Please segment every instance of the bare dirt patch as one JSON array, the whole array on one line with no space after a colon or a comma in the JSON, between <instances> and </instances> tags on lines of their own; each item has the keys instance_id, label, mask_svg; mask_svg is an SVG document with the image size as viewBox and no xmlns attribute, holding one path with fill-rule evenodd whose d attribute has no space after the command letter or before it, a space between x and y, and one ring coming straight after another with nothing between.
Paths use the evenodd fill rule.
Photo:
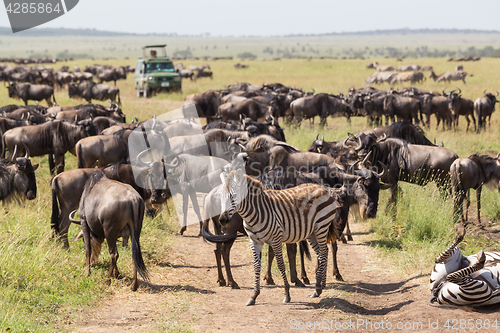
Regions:
<instances>
[{"instance_id":1,"label":"bare dirt patch","mask_svg":"<svg viewBox=\"0 0 500 333\"><path fill-rule=\"evenodd\" d=\"M367 245L372 238L366 223L358 223L351 227L354 232L354 241L339 246L339 266L345 282L332 281L330 264L327 288L318 300L309 298L313 291L312 284L306 288L291 287L291 303L282 305L283 283L275 269L274 278L278 286L264 286L255 306L247 307L245 303L251 294L254 273L248 240L244 238L237 241L233 247L231 255L234 278L242 289L234 291L228 287L218 287L213 245L204 243L202 239L197 237L198 227L188 226L187 237L176 236L171 254L163 263L151 268L153 285L148 287L144 283L136 293L124 289L97 307L87 310L82 319L68 329L78 332L114 332L118 330L136 332L167 331L226 332L297 332L299 327L306 331L341 331L358 326L359 331L409 331L433 331L428 324L438 322L438 328L442 331L447 320L457 319L459 329L461 319L488 320L492 322L499 317L495 309L475 311L464 309L432 307L427 304L430 294L428 287L429 275L397 274L395 269L377 255L377 250ZM313 278L313 264L309 262L307 271L312 282ZM485 331L475 326L467 332ZM308 323L316 323L316 329L308 329ZM490 234L498 235L495 228Z\"/></svg>"}]
</instances>

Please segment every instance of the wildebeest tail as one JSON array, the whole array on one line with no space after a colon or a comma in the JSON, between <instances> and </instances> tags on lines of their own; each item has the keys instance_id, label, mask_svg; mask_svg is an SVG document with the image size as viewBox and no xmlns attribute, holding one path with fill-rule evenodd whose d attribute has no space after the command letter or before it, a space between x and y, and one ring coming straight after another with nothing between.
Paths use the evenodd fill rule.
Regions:
<instances>
[{"instance_id":1,"label":"wildebeest tail","mask_svg":"<svg viewBox=\"0 0 500 333\"><path fill-rule=\"evenodd\" d=\"M237 233L234 233L226 235L213 235L203 224L202 229L202 235L204 239L210 242L215 243L223 243L234 240L238 237Z\"/></svg>"},{"instance_id":2,"label":"wildebeest tail","mask_svg":"<svg viewBox=\"0 0 500 333\"><path fill-rule=\"evenodd\" d=\"M59 234L60 229L59 228L59 208L57 196L57 189L58 185L57 183L57 179L53 179L52 182L51 186L52 190L52 206L51 225L51 229L57 234Z\"/></svg>"},{"instance_id":3,"label":"wildebeest tail","mask_svg":"<svg viewBox=\"0 0 500 333\"><path fill-rule=\"evenodd\" d=\"M308 260L311 260L311 257L309 248L308 244L306 240L301 240L299 244L299 250L301 255L305 255Z\"/></svg>"},{"instance_id":4,"label":"wildebeest tail","mask_svg":"<svg viewBox=\"0 0 500 333\"><path fill-rule=\"evenodd\" d=\"M55 92L53 92L52 96L54 105L58 104L57 103L55 97ZM50 105L49 106L50 108Z\"/></svg>"},{"instance_id":5,"label":"wildebeest tail","mask_svg":"<svg viewBox=\"0 0 500 333\"><path fill-rule=\"evenodd\" d=\"M129 225L132 235L132 256L135 268L143 279L145 281L149 282L149 274L143 260L140 244L140 236L144 214L144 202L141 200L139 204L134 204L132 210L133 215L132 216L136 223L128 222L133 224Z\"/></svg>"},{"instance_id":6,"label":"wildebeest tail","mask_svg":"<svg viewBox=\"0 0 500 333\"><path fill-rule=\"evenodd\" d=\"M78 168L83 168L85 167L83 162L82 149L82 145L77 143L76 148L76 154L78 161Z\"/></svg>"}]
</instances>

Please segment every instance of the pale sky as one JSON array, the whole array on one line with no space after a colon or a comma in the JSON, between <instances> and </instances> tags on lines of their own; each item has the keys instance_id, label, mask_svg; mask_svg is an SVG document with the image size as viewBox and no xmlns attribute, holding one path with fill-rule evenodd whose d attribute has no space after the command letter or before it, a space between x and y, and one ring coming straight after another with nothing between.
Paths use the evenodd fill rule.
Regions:
<instances>
[{"instance_id":1,"label":"pale sky","mask_svg":"<svg viewBox=\"0 0 500 333\"><path fill-rule=\"evenodd\" d=\"M310 34L407 28L414 29L428 28L437 29L461 29L500 30L500 0L419 0L415 1L395 0L376 1L372 0L330 1L304 0L254 0L250 1L232 0L184 0L180 1L150 0L122 0L118 1L100 0L81 0L75 8L63 16L39 27L91 28L110 31L144 33L171 33L195 35L209 32L213 36L230 36L255 35L264 36L294 34ZM3 6L0 10L0 26L5 27L9 26L7 14Z\"/></svg>"}]
</instances>

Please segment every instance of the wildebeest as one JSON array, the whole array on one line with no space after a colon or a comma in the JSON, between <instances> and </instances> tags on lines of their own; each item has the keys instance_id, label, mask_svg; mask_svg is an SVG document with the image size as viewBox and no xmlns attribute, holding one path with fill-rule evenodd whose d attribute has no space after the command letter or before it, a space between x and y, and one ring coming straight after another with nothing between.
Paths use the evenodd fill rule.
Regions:
<instances>
[{"instance_id":1,"label":"wildebeest","mask_svg":"<svg viewBox=\"0 0 500 333\"><path fill-rule=\"evenodd\" d=\"M51 182L52 196L52 204L51 227L52 231L63 243L65 247L69 246L67 235L70 224L69 215L73 210L78 209L79 202L86 182L97 169L92 168L68 170L54 177ZM132 165L123 163L112 164L102 169L107 178L131 185L143 199L147 209L152 215L154 211L153 205L159 205L163 203L171 196L163 177L162 165L157 162L150 167L144 168L134 167L137 175L137 183Z\"/></svg>"},{"instance_id":2,"label":"wildebeest","mask_svg":"<svg viewBox=\"0 0 500 333\"><path fill-rule=\"evenodd\" d=\"M220 118L225 121L230 120L239 120L241 116L247 117L255 121L256 121L260 118L264 118L267 119L272 113L272 107L263 104L256 101L252 99L246 99L242 101L235 103L227 103L220 105L218 109L218 113Z\"/></svg>"},{"instance_id":3,"label":"wildebeest","mask_svg":"<svg viewBox=\"0 0 500 333\"><path fill-rule=\"evenodd\" d=\"M92 99L103 101L108 99L121 105L120 95L120 91L116 86L112 86L103 84L99 84L92 81L86 81L78 84L79 85L72 84L74 83L68 85L68 93L70 98L77 98L79 97L85 99L89 103L91 103Z\"/></svg>"},{"instance_id":4,"label":"wildebeest","mask_svg":"<svg viewBox=\"0 0 500 333\"><path fill-rule=\"evenodd\" d=\"M22 100L28 106L28 100L40 101L44 100L47 102L48 106L52 106L51 99L52 97L54 105L56 102L53 87L46 85L37 85L29 83L10 83L7 87L10 98L18 98Z\"/></svg>"},{"instance_id":5,"label":"wildebeest","mask_svg":"<svg viewBox=\"0 0 500 333\"><path fill-rule=\"evenodd\" d=\"M457 81L462 80L466 84L465 79L467 75L467 73L463 71L449 71L438 76L431 69L430 78L431 78L437 83L441 82L442 81L446 81L449 83L452 81Z\"/></svg>"},{"instance_id":6,"label":"wildebeest","mask_svg":"<svg viewBox=\"0 0 500 333\"><path fill-rule=\"evenodd\" d=\"M418 100L410 97L406 97L400 96L396 94L387 94L384 100L384 109L386 112L386 119L390 117L394 123L397 116L398 121L407 121L411 122L413 120L414 123L418 125L419 123L419 118L420 104ZM387 126L387 119L386 124Z\"/></svg>"},{"instance_id":7,"label":"wildebeest","mask_svg":"<svg viewBox=\"0 0 500 333\"><path fill-rule=\"evenodd\" d=\"M201 94L196 94L188 95L185 100L183 104L183 110L185 118L189 119L195 117L206 117L208 123L212 121L217 114L218 109L220 105L220 101L221 95L216 91L210 90ZM197 111L197 115L189 114L184 113L189 110L188 106L195 104Z\"/></svg>"},{"instance_id":8,"label":"wildebeest","mask_svg":"<svg viewBox=\"0 0 500 333\"><path fill-rule=\"evenodd\" d=\"M320 124L324 125L328 116L336 113L347 114L348 113L349 106L343 104L341 99L337 97L326 94L318 94L314 96L298 98L290 104L294 121L296 121L298 126L300 126L302 119L309 119L311 127L314 122L314 116L320 116Z\"/></svg>"},{"instance_id":9,"label":"wildebeest","mask_svg":"<svg viewBox=\"0 0 500 333\"><path fill-rule=\"evenodd\" d=\"M64 154L73 148L78 141L84 137L95 135L95 128L90 120L83 121L78 124L71 124L63 121L55 120L43 124L14 128L4 133L3 139L9 152L8 158L12 159L15 145L22 146L23 144L27 146L32 156L41 156L49 154L49 167L52 173L57 166L57 173L64 171ZM24 154L24 148L16 153L19 154Z\"/></svg>"},{"instance_id":10,"label":"wildebeest","mask_svg":"<svg viewBox=\"0 0 500 333\"><path fill-rule=\"evenodd\" d=\"M441 190L445 192L450 180L450 167L454 160L458 158L458 155L452 151L444 147L426 146L410 144L403 140L391 138L379 141L362 149L359 153L361 157L366 156L370 152L368 160L374 166L381 162L388 166L388 171L381 180L390 186L390 194L389 203L395 203L397 199L397 187L398 181L403 181L420 185L422 186L431 181L435 181Z\"/></svg>"},{"instance_id":11,"label":"wildebeest","mask_svg":"<svg viewBox=\"0 0 500 333\"><path fill-rule=\"evenodd\" d=\"M97 262L101 247L105 239L108 245L110 256L110 265L106 280L109 284L111 276L118 278L119 272L117 267L118 253L116 242L125 230L131 234L132 246L132 256L134 264L134 275L131 289L135 291L138 287L137 271L145 281L149 281L148 273L143 260L140 245L140 236L144 214L144 201L131 186L107 178L99 169L89 179L84 188L79 206L79 221L70 216L71 221L81 225L84 239L87 275L90 275L90 265Z\"/></svg>"},{"instance_id":12,"label":"wildebeest","mask_svg":"<svg viewBox=\"0 0 500 333\"><path fill-rule=\"evenodd\" d=\"M481 203L481 194L483 185L500 190L499 186L500 176L500 153L494 158L484 155L473 154L467 158L459 158L454 161L450 168L452 188L454 196L454 210L455 218L460 217L461 221L463 222L468 220L468 209L470 205L470 189L476 189L477 207L477 214L478 224L481 223L480 215ZM467 199L465 218L463 212L463 199Z\"/></svg>"},{"instance_id":13,"label":"wildebeest","mask_svg":"<svg viewBox=\"0 0 500 333\"><path fill-rule=\"evenodd\" d=\"M111 135L99 135L83 138L78 141L75 146L75 150L78 162L78 168L92 168L96 163L99 168L104 167L110 163L125 162L129 159L128 140L131 130L123 129Z\"/></svg>"},{"instance_id":14,"label":"wildebeest","mask_svg":"<svg viewBox=\"0 0 500 333\"><path fill-rule=\"evenodd\" d=\"M32 165L32 164L29 158L29 150L25 148L26 152L24 157L13 157L9 160L5 159L0 159L0 202L10 202L12 199L17 200L27 198L28 200L32 200L36 198L37 190L35 171L39 165ZM17 151L17 146L13 149Z\"/></svg>"},{"instance_id":15,"label":"wildebeest","mask_svg":"<svg viewBox=\"0 0 500 333\"><path fill-rule=\"evenodd\" d=\"M447 97L443 96L426 95L421 104L421 108L422 114L426 114L426 126L429 127L430 125L430 116L435 113L437 121L436 129L438 129L441 121L443 121L442 129L445 130L445 124L450 128L453 121L453 116L449 108L449 101Z\"/></svg>"},{"instance_id":16,"label":"wildebeest","mask_svg":"<svg viewBox=\"0 0 500 333\"><path fill-rule=\"evenodd\" d=\"M453 117L453 124L457 129L458 125L458 119L460 115L465 116L467 122L467 126L466 131L468 131L470 125L470 121L469 116L471 116L474 124L474 129L476 132L476 119L474 116L474 104L471 100L461 97L461 91L458 87L459 91L457 94L454 90L445 94L445 89L443 89L443 95L448 97L449 101L449 108L452 113Z\"/></svg>"},{"instance_id":17,"label":"wildebeest","mask_svg":"<svg viewBox=\"0 0 500 333\"><path fill-rule=\"evenodd\" d=\"M116 86L116 81L120 79L126 79L127 72L124 67L118 67L120 68L105 69L97 73L97 77L101 83L110 81L114 81L114 85Z\"/></svg>"},{"instance_id":18,"label":"wildebeest","mask_svg":"<svg viewBox=\"0 0 500 333\"><path fill-rule=\"evenodd\" d=\"M485 96L478 98L474 103L474 109L476 116L478 120L478 130L486 128L486 118L488 118L488 126L490 126L491 115L495 110L495 104L499 101L495 98L499 95L498 91L495 96L491 93L486 93L486 89L484 92Z\"/></svg>"}]
</instances>

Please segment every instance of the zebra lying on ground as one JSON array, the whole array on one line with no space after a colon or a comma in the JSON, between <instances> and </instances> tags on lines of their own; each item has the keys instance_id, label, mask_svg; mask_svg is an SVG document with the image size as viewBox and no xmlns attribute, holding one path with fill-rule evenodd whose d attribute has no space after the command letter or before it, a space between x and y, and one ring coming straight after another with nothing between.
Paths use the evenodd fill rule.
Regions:
<instances>
[{"instance_id":1,"label":"zebra lying on ground","mask_svg":"<svg viewBox=\"0 0 500 333\"><path fill-rule=\"evenodd\" d=\"M441 253L435 260L436 264L431 274L430 283L430 287L433 295L429 301L430 306L435 303L474 307L500 304L500 252L486 252L481 251L476 255L465 257L457 246L463 239L466 230L462 229L451 246Z\"/></svg>"},{"instance_id":2,"label":"zebra lying on ground","mask_svg":"<svg viewBox=\"0 0 500 333\"><path fill-rule=\"evenodd\" d=\"M218 221L224 226L234 213L239 213L244 221L244 227L250 239L253 255L255 275L254 293L246 305L254 305L256 299L260 292L261 254L264 243L268 244L273 248L285 287L285 294L284 303L290 302L289 285L286 275L282 252L282 243L296 243L307 239L318 256L319 266L316 276L316 290L310 297L319 297L326 284L326 273L328 252L327 243L327 236L329 236L329 228L336 216L336 211L340 208L334 191L317 184L304 184L293 188L282 190L270 190L264 191L262 183L245 174L240 169L227 173L220 174L223 184L221 188L221 214ZM226 240L229 235L221 236L210 235L203 230L203 236L210 241L217 242L219 238Z\"/></svg>"}]
</instances>

